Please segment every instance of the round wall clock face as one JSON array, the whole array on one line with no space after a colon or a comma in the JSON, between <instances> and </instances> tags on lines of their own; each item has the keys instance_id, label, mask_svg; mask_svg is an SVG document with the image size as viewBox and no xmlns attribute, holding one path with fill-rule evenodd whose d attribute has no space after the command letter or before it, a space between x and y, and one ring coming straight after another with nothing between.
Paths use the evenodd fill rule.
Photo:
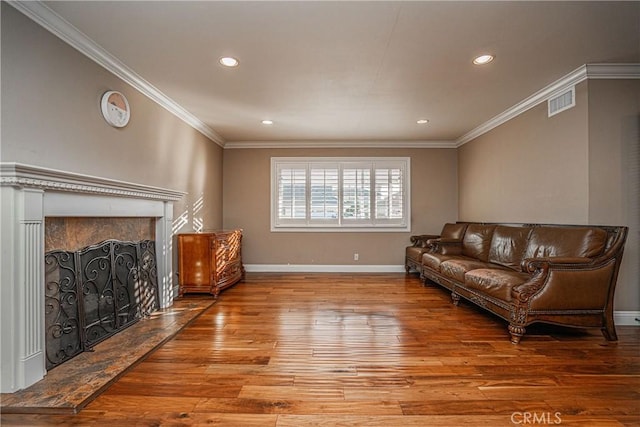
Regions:
<instances>
[{"instance_id":1,"label":"round wall clock face","mask_svg":"<svg viewBox=\"0 0 640 427\"><path fill-rule=\"evenodd\" d=\"M112 126L120 128L126 126L129 121L130 115L130 111L128 102L125 96L119 92L115 91L109 91L103 94L101 102L101 109L104 119Z\"/></svg>"}]
</instances>

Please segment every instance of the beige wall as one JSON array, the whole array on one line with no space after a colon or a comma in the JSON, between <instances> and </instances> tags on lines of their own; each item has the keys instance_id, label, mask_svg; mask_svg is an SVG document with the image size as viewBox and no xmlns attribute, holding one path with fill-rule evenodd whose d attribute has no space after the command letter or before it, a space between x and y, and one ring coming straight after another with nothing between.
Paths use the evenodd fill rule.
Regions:
<instances>
[{"instance_id":1,"label":"beige wall","mask_svg":"<svg viewBox=\"0 0 640 427\"><path fill-rule=\"evenodd\" d=\"M628 225L629 233L619 277L616 298L616 310L636 310L640 309L640 80L589 80L589 224L601 224Z\"/></svg>"},{"instance_id":2,"label":"beige wall","mask_svg":"<svg viewBox=\"0 0 640 427\"><path fill-rule=\"evenodd\" d=\"M201 196L205 206L194 216L201 217L206 228L219 228L222 224L222 149L188 125L2 1L1 91L2 95L1 161L17 162L183 191L190 193L174 205L174 217L187 213L189 222L181 230L191 230L194 204ZM112 128L102 118L99 105L101 96L106 90L119 90L127 96L132 111L130 123L123 129Z\"/></svg>"},{"instance_id":3,"label":"beige wall","mask_svg":"<svg viewBox=\"0 0 640 427\"><path fill-rule=\"evenodd\" d=\"M240 227L244 229L243 259L246 264L359 265L402 265L404 261L404 249L409 243L409 236L413 234L438 233L445 222L457 220L457 155L455 149L226 149L224 153L224 228ZM411 191L412 221L411 232L394 233L386 232L331 233L317 232L316 233L270 232L270 157L301 157L305 156L333 157L366 156L402 156L411 158ZM352 260L354 252L359 253L359 261Z\"/></svg>"},{"instance_id":4,"label":"beige wall","mask_svg":"<svg viewBox=\"0 0 640 427\"><path fill-rule=\"evenodd\" d=\"M551 118L547 118L546 103L541 104L491 131L462 146L459 150L459 215L461 220L478 221L628 225L630 230L617 287L615 310L640 310L638 231L638 174L639 162L638 147L640 143L638 136L640 81L589 80L576 86L576 106Z\"/></svg>"},{"instance_id":5,"label":"beige wall","mask_svg":"<svg viewBox=\"0 0 640 427\"><path fill-rule=\"evenodd\" d=\"M541 104L459 148L459 215L461 220L500 222L583 223L588 220L588 198L587 87L585 82L576 87L576 106L551 118L547 117L546 103Z\"/></svg>"}]
</instances>

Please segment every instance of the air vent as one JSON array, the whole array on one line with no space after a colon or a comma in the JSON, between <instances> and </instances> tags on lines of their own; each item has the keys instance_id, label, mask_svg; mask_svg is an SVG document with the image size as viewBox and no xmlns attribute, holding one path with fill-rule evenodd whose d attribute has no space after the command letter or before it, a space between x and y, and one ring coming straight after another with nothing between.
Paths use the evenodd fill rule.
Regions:
<instances>
[{"instance_id":1,"label":"air vent","mask_svg":"<svg viewBox=\"0 0 640 427\"><path fill-rule=\"evenodd\" d=\"M549 99L548 100L548 117L550 117L575 106L575 85L569 89Z\"/></svg>"}]
</instances>

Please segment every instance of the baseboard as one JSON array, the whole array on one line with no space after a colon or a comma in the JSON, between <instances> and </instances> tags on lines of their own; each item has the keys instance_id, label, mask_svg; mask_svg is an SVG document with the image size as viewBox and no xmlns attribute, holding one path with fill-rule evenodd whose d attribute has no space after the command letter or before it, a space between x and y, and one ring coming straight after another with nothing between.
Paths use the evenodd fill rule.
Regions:
<instances>
[{"instance_id":1,"label":"baseboard","mask_svg":"<svg viewBox=\"0 0 640 427\"><path fill-rule=\"evenodd\" d=\"M616 325L621 326L640 326L640 311L614 311L614 321Z\"/></svg>"},{"instance_id":2,"label":"baseboard","mask_svg":"<svg viewBox=\"0 0 640 427\"><path fill-rule=\"evenodd\" d=\"M244 264L246 272L308 272L331 273L398 273L405 272L404 265L308 265L286 264Z\"/></svg>"}]
</instances>

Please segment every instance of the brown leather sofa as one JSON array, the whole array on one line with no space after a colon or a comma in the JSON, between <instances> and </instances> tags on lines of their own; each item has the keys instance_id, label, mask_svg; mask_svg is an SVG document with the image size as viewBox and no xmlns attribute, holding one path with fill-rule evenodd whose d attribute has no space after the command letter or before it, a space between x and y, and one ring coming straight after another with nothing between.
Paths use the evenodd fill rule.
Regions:
<instances>
[{"instance_id":1,"label":"brown leather sofa","mask_svg":"<svg viewBox=\"0 0 640 427\"><path fill-rule=\"evenodd\" d=\"M613 316L614 292L628 227L577 225L457 223L445 225L439 238L431 235L412 236L412 245L406 248L405 269L419 271L421 279L433 281L450 290L454 304L458 304L461 297L509 321L508 329L513 343L517 344L526 331L526 326L538 322L574 327L600 327L605 338L611 341L617 340Z\"/></svg>"}]
</instances>

